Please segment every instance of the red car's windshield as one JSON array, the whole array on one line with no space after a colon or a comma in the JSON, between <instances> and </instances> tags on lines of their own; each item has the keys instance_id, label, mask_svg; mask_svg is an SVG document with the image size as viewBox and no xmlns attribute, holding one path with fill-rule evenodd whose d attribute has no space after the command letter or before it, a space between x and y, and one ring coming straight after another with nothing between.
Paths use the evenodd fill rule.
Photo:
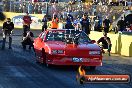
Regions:
<instances>
[{"instance_id":1,"label":"red car's windshield","mask_svg":"<svg viewBox=\"0 0 132 88\"><path fill-rule=\"evenodd\" d=\"M53 30L49 31L48 32L46 36L46 41L60 41L64 42L69 41L70 42L71 41L72 42L74 40L78 42L79 44L90 43L91 41L89 37L82 31L78 31L72 30L68 31L70 30L58 31L51 31Z\"/></svg>"}]
</instances>

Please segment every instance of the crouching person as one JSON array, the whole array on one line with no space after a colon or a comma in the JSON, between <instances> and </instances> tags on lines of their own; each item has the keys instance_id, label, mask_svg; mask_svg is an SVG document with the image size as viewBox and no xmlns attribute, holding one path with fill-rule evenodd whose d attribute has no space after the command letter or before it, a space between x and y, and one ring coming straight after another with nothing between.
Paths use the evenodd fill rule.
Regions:
<instances>
[{"instance_id":1,"label":"crouching person","mask_svg":"<svg viewBox=\"0 0 132 88\"><path fill-rule=\"evenodd\" d=\"M101 41L102 45L100 46L103 54L104 53L105 53L103 49L107 49L109 56L110 56L111 47L112 47L111 41L109 37L107 37L107 33L103 32L105 33L103 33L104 37L101 37L97 42L98 45Z\"/></svg>"},{"instance_id":2,"label":"crouching person","mask_svg":"<svg viewBox=\"0 0 132 88\"><path fill-rule=\"evenodd\" d=\"M29 50L31 50L31 46L32 47L34 51L34 46L33 45L34 41L33 38L34 36L32 32L30 31L25 32L27 33L23 33L22 45L24 50L26 50L26 45L29 45Z\"/></svg>"},{"instance_id":3,"label":"crouching person","mask_svg":"<svg viewBox=\"0 0 132 88\"><path fill-rule=\"evenodd\" d=\"M11 45L12 43L12 34L14 27L13 21L12 23L10 18L7 18L7 21L3 23L3 30L2 28L3 34L3 38L2 49L5 49L6 37L8 34L9 38L9 49L12 49Z\"/></svg>"}]
</instances>

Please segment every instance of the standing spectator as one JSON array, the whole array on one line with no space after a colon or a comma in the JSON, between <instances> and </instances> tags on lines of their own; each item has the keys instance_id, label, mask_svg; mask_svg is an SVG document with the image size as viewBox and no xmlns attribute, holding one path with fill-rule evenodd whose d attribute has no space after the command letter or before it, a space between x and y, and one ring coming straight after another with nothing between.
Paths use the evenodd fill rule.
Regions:
<instances>
[{"instance_id":1,"label":"standing spectator","mask_svg":"<svg viewBox=\"0 0 132 88\"><path fill-rule=\"evenodd\" d=\"M34 12L34 3L31 3L32 7L32 15Z\"/></svg>"},{"instance_id":2,"label":"standing spectator","mask_svg":"<svg viewBox=\"0 0 132 88\"><path fill-rule=\"evenodd\" d=\"M58 21L57 15L54 14L52 19L51 26L52 29L57 29L58 27L59 19Z\"/></svg>"},{"instance_id":3,"label":"standing spectator","mask_svg":"<svg viewBox=\"0 0 132 88\"><path fill-rule=\"evenodd\" d=\"M42 32L45 31L46 31L47 27L47 21L48 21L46 16L45 14L42 20L43 24L42 28Z\"/></svg>"},{"instance_id":4,"label":"standing spectator","mask_svg":"<svg viewBox=\"0 0 132 88\"><path fill-rule=\"evenodd\" d=\"M70 18L73 23L73 17L69 12L68 15Z\"/></svg>"},{"instance_id":5,"label":"standing spectator","mask_svg":"<svg viewBox=\"0 0 132 88\"><path fill-rule=\"evenodd\" d=\"M10 18L7 18L7 21L3 23L3 30L2 28L3 34L3 40L2 49L5 49L6 37L8 34L9 36L9 49L12 49L11 45L12 43L12 35L11 37L14 27L13 21L12 23Z\"/></svg>"},{"instance_id":6,"label":"standing spectator","mask_svg":"<svg viewBox=\"0 0 132 88\"><path fill-rule=\"evenodd\" d=\"M64 29L64 25L63 20L59 20L58 29Z\"/></svg>"},{"instance_id":7,"label":"standing spectator","mask_svg":"<svg viewBox=\"0 0 132 88\"><path fill-rule=\"evenodd\" d=\"M46 14L46 6L43 5L41 9L42 13L41 11L42 14Z\"/></svg>"},{"instance_id":8,"label":"standing spectator","mask_svg":"<svg viewBox=\"0 0 132 88\"><path fill-rule=\"evenodd\" d=\"M55 1L52 5L52 13L57 14L58 14L57 5Z\"/></svg>"},{"instance_id":9,"label":"standing spectator","mask_svg":"<svg viewBox=\"0 0 132 88\"><path fill-rule=\"evenodd\" d=\"M63 20L64 22L62 12L59 12L58 16L59 14L58 18L59 16L59 20L58 29L63 29L64 27L64 25Z\"/></svg>"},{"instance_id":10,"label":"standing spectator","mask_svg":"<svg viewBox=\"0 0 132 88\"><path fill-rule=\"evenodd\" d=\"M98 23L97 28L98 30L97 31L101 32L102 30L102 18L100 17L98 17Z\"/></svg>"},{"instance_id":11,"label":"standing spectator","mask_svg":"<svg viewBox=\"0 0 132 88\"><path fill-rule=\"evenodd\" d=\"M74 21L74 23L73 21L75 28L79 22L80 24L80 21L79 14Z\"/></svg>"},{"instance_id":12,"label":"standing spectator","mask_svg":"<svg viewBox=\"0 0 132 88\"><path fill-rule=\"evenodd\" d=\"M63 20L63 16L61 10L60 12L59 10L58 15L59 20Z\"/></svg>"},{"instance_id":13,"label":"standing spectator","mask_svg":"<svg viewBox=\"0 0 132 88\"><path fill-rule=\"evenodd\" d=\"M33 11L33 7L31 2L29 2L28 5L28 13L31 14L32 14Z\"/></svg>"},{"instance_id":14,"label":"standing spectator","mask_svg":"<svg viewBox=\"0 0 132 88\"><path fill-rule=\"evenodd\" d=\"M89 25L90 25L89 19L88 19L86 14L83 14L83 16L80 22L82 27L82 31L83 31L87 34L89 35L90 33Z\"/></svg>"},{"instance_id":15,"label":"standing spectator","mask_svg":"<svg viewBox=\"0 0 132 88\"><path fill-rule=\"evenodd\" d=\"M6 3L7 2L3 1L3 10L6 11Z\"/></svg>"},{"instance_id":16,"label":"standing spectator","mask_svg":"<svg viewBox=\"0 0 132 88\"><path fill-rule=\"evenodd\" d=\"M26 13L27 12L26 7L26 3L23 3L22 7L23 5L23 13Z\"/></svg>"},{"instance_id":17,"label":"standing spectator","mask_svg":"<svg viewBox=\"0 0 132 88\"><path fill-rule=\"evenodd\" d=\"M0 12L4 11L3 10L1 6L0 8Z\"/></svg>"},{"instance_id":18,"label":"standing spectator","mask_svg":"<svg viewBox=\"0 0 132 88\"><path fill-rule=\"evenodd\" d=\"M28 13L28 11L25 16L23 18L23 29L25 34L26 32L26 31L30 30L30 25L32 22L31 18Z\"/></svg>"},{"instance_id":19,"label":"standing spectator","mask_svg":"<svg viewBox=\"0 0 132 88\"><path fill-rule=\"evenodd\" d=\"M10 9L10 2L6 0L4 0L3 3L4 11L8 12Z\"/></svg>"},{"instance_id":20,"label":"standing spectator","mask_svg":"<svg viewBox=\"0 0 132 88\"><path fill-rule=\"evenodd\" d=\"M38 13L41 14L42 14L42 10L41 12L42 7L41 2L38 6Z\"/></svg>"},{"instance_id":21,"label":"standing spectator","mask_svg":"<svg viewBox=\"0 0 132 88\"><path fill-rule=\"evenodd\" d=\"M22 13L23 11L23 7L21 3L20 2L19 8L19 12Z\"/></svg>"},{"instance_id":22,"label":"standing spectator","mask_svg":"<svg viewBox=\"0 0 132 88\"><path fill-rule=\"evenodd\" d=\"M119 29L119 31L121 31L122 32L125 28L125 20L124 22L123 17L120 18L122 19L118 21L117 25Z\"/></svg>"},{"instance_id":23,"label":"standing spectator","mask_svg":"<svg viewBox=\"0 0 132 88\"><path fill-rule=\"evenodd\" d=\"M94 5L92 8L92 15L94 16L96 12L96 7Z\"/></svg>"},{"instance_id":24,"label":"standing spectator","mask_svg":"<svg viewBox=\"0 0 132 88\"><path fill-rule=\"evenodd\" d=\"M37 14L38 12L38 4L36 3L34 7L34 14Z\"/></svg>"},{"instance_id":25,"label":"standing spectator","mask_svg":"<svg viewBox=\"0 0 132 88\"><path fill-rule=\"evenodd\" d=\"M73 16L69 14L68 14L66 19L66 23L65 28L68 29L74 29L73 25L72 24L73 20Z\"/></svg>"},{"instance_id":26,"label":"standing spectator","mask_svg":"<svg viewBox=\"0 0 132 88\"><path fill-rule=\"evenodd\" d=\"M108 33L109 31L110 25L110 21L106 15L106 18L103 22L104 28L104 32Z\"/></svg>"}]
</instances>

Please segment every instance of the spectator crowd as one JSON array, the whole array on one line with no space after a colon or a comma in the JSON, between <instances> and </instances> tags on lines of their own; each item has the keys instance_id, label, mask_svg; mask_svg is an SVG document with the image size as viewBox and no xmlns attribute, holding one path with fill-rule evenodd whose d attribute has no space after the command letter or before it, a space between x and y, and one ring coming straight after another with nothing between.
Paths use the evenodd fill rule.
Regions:
<instances>
[{"instance_id":1,"label":"spectator crowd","mask_svg":"<svg viewBox=\"0 0 132 88\"><path fill-rule=\"evenodd\" d=\"M58 23L63 22L61 23L66 22L66 23L65 27L67 28L68 27L73 28L73 26L77 25L79 21L80 21L83 16L84 13L87 14L87 18L89 23L87 24L89 25L88 29L97 31L101 31L103 30L107 33L108 33L110 28L111 28L112 23L122 14L127 10L126 8L122 8L121 10L120 6L118 10L117 8L119 7L116 7L116 9L113 9L112 6L119 6L120 5L122 6L127 5L127 2L122 2L124 1L117 2L113 4L113 2L108 3L103 1L98 2L98 0L93 0L95 1L91 4L86 3L82 3L81 0L77 1L78 0L70 0L69 3L63 3L63 5L59 5L58 0L49 0L49 2L46 1L48 0L34 0L34 2L29 2L31 1L26 2L13 3L12 6L9 6L9 4L8 0L6 1L5 1L3 5L4 11L13 11L23 13L29 12L27 13L32 14L46 14L50 15L49 17L53 17L53 14L56 14L55 18L56 17L59 19ZM131 23L126 24L127 20L126 22L125 17L123 17L124 21L119 21L117 24L118 29L122 31L124 30L121 30L126 28L124 27L130 27L131 25ZM46 25L45 26L44 24L43 28L47 28ZM120 26L120 24L123 24L123 27ZM50 21L48 17L46 19L49 21ZM12 7L13 7L13 9L9 9ZM94 16L95 17L90 17L90 16ZM44 21L43 19L42 23ZM44 23L45 24L47 23L48 22ZM58 25L60 25L59 23ZM62 26L61 28L63 28ZM117 4L118 3L118 5Z\"/></svg>"}]
</instances>

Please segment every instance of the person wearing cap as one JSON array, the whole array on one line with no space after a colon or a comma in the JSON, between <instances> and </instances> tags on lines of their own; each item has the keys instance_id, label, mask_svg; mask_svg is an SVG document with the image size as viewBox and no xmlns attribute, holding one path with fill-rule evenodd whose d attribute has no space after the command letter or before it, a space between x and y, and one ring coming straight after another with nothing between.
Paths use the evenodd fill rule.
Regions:
<instances>
[{"instance_id":1,"label":"person wearing cap","mask_svg":"<svg viewBox=\"0 0 132 88\"><path fill-rule=\"evenodd\" d=\"M34 51L34 45L33 47L34 39L33 41L34 34L29 30L27 31L25 32L27 33L23 33L23 37L22 42L23 50L26 50L26 45L29 45L29 49L30 51L31 47L32 47Z\"/></svg>"},{"instance_id":2,"label":"person wearing cap","mask_svg":"<svg viewBox=\"0 0 132 88\"><path fill-rule=\"evenodd\" d=\"M107 50L109 54L110 57L111 46L112 47L111 41L109 37L107 37L107 33L105 31L103 34L104 36L100 38L97 42L98 45L101 41L102 45L101 46L102 53L105 53L103 49L109 49Z\"/></svg>"},{"instance_id":3,"label":"person wearing cap","mask_svg":"<svg viewBox=\"0 0 132 88\"><path fill-rule=\"evenodd\" d=\"M12 34L14 27L14 23L10 21L12 20L9 18L7 18L7 21L3 23L3 30L2 28L3 34L3 38L2 49L5 49L6 37L8 34L9 36L9 49L12 49L11 45L12 43Z\"/></svg>"},{"instance_id":4,"label":"person wearing cap","mask_svg":"<svg viewBox=\"0 0 132 88\"><path fill-rule=\"evenodd\" d=\"M31 17L30 17L28 12L26 12L26 14L23 18L23 30L25 34L26 32L26 31L30 30L30 25L32 22Z\"/></svg>"}]
</instances>

